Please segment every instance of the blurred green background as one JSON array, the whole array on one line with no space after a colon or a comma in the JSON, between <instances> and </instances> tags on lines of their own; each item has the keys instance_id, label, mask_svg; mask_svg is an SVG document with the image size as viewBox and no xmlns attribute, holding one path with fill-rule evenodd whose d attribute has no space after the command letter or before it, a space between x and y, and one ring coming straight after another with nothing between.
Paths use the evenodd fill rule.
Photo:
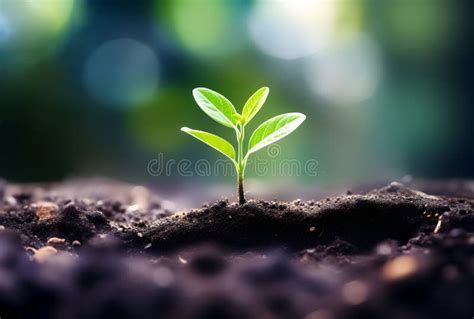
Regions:
<instances>
[{"instance_id":1,"label":"blurred green background","mask_svg":"<svg viewBox=\"0 0 474 319\"><path fill-rule=\"evenodd\" d=\"M269 86L271 90L267 103L249 126L252 130L261 121L283 112L299 111L307 114L307 120L295 133L280 143L283 151L279 159L318 160L318 174L314 176L266 176L273 183L292 181L308 185L326 185L396 178L406 175L433 178L474 176L472 139L473 57L472 0L373 0L254 0L240 1L208 0L142 1L98 0L84 1L62 0L0 0L0 176L13 181L50 181L72 176L102 175L125 180L158 185L192 183L235 182L227 176L198 177L152 176L147 172L148 162L162 153L165 159L219 159L219 154L178 131L181 126L208 130L230 139L234 138L232 131L210 120L194 103L191 92L194 87L205 86L225 94L240 111L248 96L261 86Z\"/></svg>"}]
</instances>

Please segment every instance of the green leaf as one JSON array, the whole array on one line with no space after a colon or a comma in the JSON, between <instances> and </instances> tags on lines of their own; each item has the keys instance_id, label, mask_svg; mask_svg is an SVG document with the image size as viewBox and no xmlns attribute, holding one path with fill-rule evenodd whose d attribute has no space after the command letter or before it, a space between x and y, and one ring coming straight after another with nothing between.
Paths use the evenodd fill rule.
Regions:
<instances>
[{"instance_id":1,"label":"green leaf","mask_svg":"<svg viewBox=\"0 0 474 319\"><path fill-rule=\"evenodd\" d=\"M250 138L248 146L248 155L257 151L283 138L291 133L305 120L306 116L301 113L287 113L275 117L268 120L263 123L255 130Z\"/></svg>"},{"instance_id":2,"label":"green leaf","mask_svg":"<svg viewBox=\"0 0 474 319\"><path fill-rule=\"evenodd\" d=\"M222 95L216 92L206 88L195 88L193 91L194 98L199 106L206 114L219 123L225 126L233 128L237 126L237 121L235 117L236 111L234 107L231 102Z\"/></svg>"},{"instance_id":3,"label":"green leaf","mask_svg":"<svg viewBox=\"0 0 474 319\"><path fill-rule=\"evenodd\" d=\"M229 142L222 138L216 135L207 132L196 130L191 129L183 126L180 130L190 135L203 142L225 155L232 160L235 161L235 150L233 146Z\"/></svg>"},{"instance_id":4,"label":"green leaf","mask_svg":"<svg viewBox=\"0 0 474 319\"><path fill-rule=\"evenodd\" d=\"M245 104L242 112L242 116L244 121L244 125L248 123L258 112L261 108L265 102L269 93L269 88L267 87L263 87L258 90L249 98Z\"/></svg>"},{"instance_id":5,"label":"green leaf","mask_svg":"<svg viewBox=\"0 0 474 319\"><path fill-rule=\"evenodd\" d=\"M242 123L243 118L241 117L243 116L237 113L233 116L235 116L237 123Z\"/></svg>"}]
</instances>

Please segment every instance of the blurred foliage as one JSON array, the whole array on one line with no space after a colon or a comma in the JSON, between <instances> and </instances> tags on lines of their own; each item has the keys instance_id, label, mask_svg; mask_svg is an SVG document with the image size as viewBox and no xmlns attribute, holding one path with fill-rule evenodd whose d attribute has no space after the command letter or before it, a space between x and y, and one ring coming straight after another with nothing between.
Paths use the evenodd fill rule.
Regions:
<instances>
[{"instance_id":1,"label":"blurred foliage","mask_svg":"<svg viewBox=\"0 0 474 319\"><path fill-rule=\"evenodd\" d=\"M268 180L277 183L301 181L312 185L399 177L408 174L430 177L473 176L471 139L472 99L472 4L469 0L325 1L295 0L290 1L156 0L118 1L26 0L0 0L0 133L3 151L0 160L0 176L14 180L53 180L70 175L105 175L132 180L157 181L146 172L147 162L162 153L169 159L220 158L205 147L196 145L178 130L184 124L225 136L230 132L211 122L195 106L190 90L198 86L209 87L227 96L240 111L247 97L259 87L270 86L270 95L255 123L290 110L303 112L309 117L291 140L281 142L284 152L276 159L318 160L318 176L267 176ZM159 181L189 181L175 174L160 177ZM219 179L216 175L199 181ZM261 152L262 159L269 155Z\"/></svg>"}]
</instances>

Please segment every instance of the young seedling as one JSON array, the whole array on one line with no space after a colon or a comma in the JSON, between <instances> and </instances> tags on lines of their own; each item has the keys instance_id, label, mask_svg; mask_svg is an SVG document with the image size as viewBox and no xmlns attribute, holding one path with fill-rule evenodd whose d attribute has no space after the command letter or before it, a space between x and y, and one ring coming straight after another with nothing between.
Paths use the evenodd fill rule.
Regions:
<instances>
[{"instance_id":1,"label":"young seedling","mask_svg":"<svg viewBox=\"0 0 474 319\"><path fill-rule=\"evenodd\" d=\"M265 102L269 93L269 88L263 87L256 91L247 101L244 106L241 114L238 113L232 103L222 95L216 92L206 88L194 88L193 95L198 105L206 114L219 123L232 129L235 131L237 143L237 153L232 144L226 140L216 135L203 131L195 130L185 127L181 128L182 131L187 133L210 146L228 157L234 164L237 174L238 196L240 206L245 202L243 185L245 170L249 156L261 149L285 137L295 130L306 118L304 114L300 113L288 113L276 116L264 122L255 129L248 142L247 152L244 154L244 147L245 127L261 108Z\"/></svg>"}]
</instances>

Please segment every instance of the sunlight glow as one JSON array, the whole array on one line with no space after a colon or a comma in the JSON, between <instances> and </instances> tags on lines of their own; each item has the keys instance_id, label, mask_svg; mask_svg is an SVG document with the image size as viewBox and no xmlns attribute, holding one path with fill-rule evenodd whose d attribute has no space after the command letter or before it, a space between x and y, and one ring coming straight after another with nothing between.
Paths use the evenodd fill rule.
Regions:
<instances>
[{"instance_id":1,"label":"sunlight glow","mask_svg":"<svg viewBox=\"0 0 474 319\"><path fill-rule=\"evenodd\" d=\"M338 105L352 105L370 98L374 93L380 80L381 72L381 64L378 50L376 45L368 36L364 36L359 39L345 45L320 52L312 57L308 59L305 69L305 74L307 82L311 90L318 96Z\"/></svg>"},{"instance_id":2,"label":"sunlight glow","mask_svg":"<svg viewBox=\"0 0 474 319\"><path fill-rule=\"evenodd\" d=\"M257 47L265 53L274 57L291 60L311 55L332 45L340 40L358 32L360 28L361 13L357 5L358 0L351 4L344 1L310 0L285 0L271 1L259 0L256 5L248 20L248 24L250 35Z\"/></svg>"}]
</instances>

